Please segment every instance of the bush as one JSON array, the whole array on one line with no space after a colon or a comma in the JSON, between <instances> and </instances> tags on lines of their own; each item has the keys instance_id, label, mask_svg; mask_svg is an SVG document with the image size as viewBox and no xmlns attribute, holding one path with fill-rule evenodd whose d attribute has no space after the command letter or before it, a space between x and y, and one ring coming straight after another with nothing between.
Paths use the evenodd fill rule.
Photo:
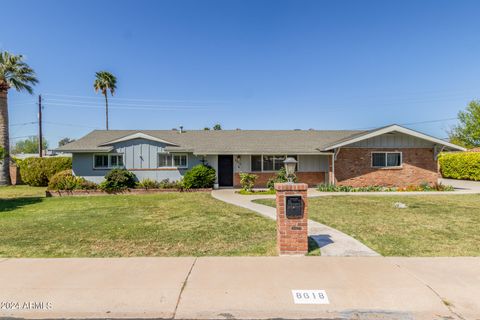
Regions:
<instances>
[{"instance_id":1,"label":"bush","mask_svg":"<svg viewBox=\"0 0 480 320\"><path fill-rule=\"evenodd\" d=\"M182 189L182 182L180 181L171 181L168 179L163 179L165 180L160 181L159 186L160 188L165 189Z\"/></svg>"},{"instance_id":2,"label":"bush","mask_svg":"<svg viewBox=\"0 0 480 320\"><path fill-rule=\"evenodd\" d=\"M147 178L139 182L138 183L136 187L142 189L147 189L145 190L152 189L156 189L160 188L160 183L154 180Z\"/></svg>"},{"instance_id":3,"label":"bush","mask_svg":"<svg viewBox=\"0 0 480 320\"><path fill-rule=\"evenodd\" d=\"M459 179L480 181L480 152L463 152L461 153L442 153L439 158L440 169L441 175L445 178Z\"/></svg>"},{"instance_id":4,"label":"bush","mask_svg":"<svg viewBox=\"0 0 480 320\"><path fill-rule=\"evenodd\" d=\"M187 171L184 177L182 182L183 188L187 189L198 188L212 188L215 182L216 178L216 174L215 170L211 167L206 165L200 164Z\"/></svg>"},{"instance_id":5,"label":"bush","mask_svg":"<svg viewBox=\"0 0 480 320\"><path fill-rule=\"evenodd\" d=\"M136 176L131 172L125 169L114 169L110 171L105 175L105 180L99 186L101 190L109 192L114 191L119 191L124 190L128 188L134 188L136 184Z\"/></svg>"},{"instance_id":6,"label":"bush","mask_svg":"<svg viewBox=\"0 0 480 320\"><path fill-rule=\"evenodd\" d=\"M407 191L452 191L455 189L453 187L448 185L444 185L440 183L436 183L430 186L428 183L423 183L419 185L410 185L403 187L395 187L373 186L357 187L340 185L322 184L317 186L317 190L323 192L384 192Z\"/></svg>"},{"instance_id":7,"label":"bush","mask_svg":"<svg viewBox=\"0 0 480 320\"><path fill-rule=\"evenodd\" d=\"M23 160L16 160L17 164L20 168L20 174L23 182L28 185L33 186L47 186L50 179L57 173L72 168L72 159L67 157L47 157L43 158L27 158Z\"/></svg>"},{"instance_id":8,"label":"bush","mask_svg":"<svg viewBox=\"0 0 480 320\"><path fill-rule=\"evenodd\" d=\"M49 182L48 187L49 190L65 190L88 189L96 189L96 184L92 182L88 181L81 177L77 177L73 175L71 170L70 169L59 172L52 177Z\"/></svg>"},{"instance_id":9,"label":"bush","mask_svg":"<svg viewBox=\"0 0 480 320\"><path fill-rule=\"evenodd\" d=\"M255 185L256 180L258 177L257 175L248 173L240 173L240 182L243 191L251 192Z\"/></svg>"},{"instance_id":10,"label":"bush","mask_svg":"<svg viewBox=\"0 0 480 320\"><path fill-rule=\"evenodd\" d=\"M275 177L269 179L267 183L267 188L274 190L274 184L277 183L281 183L288 182L286 171L287 170L283 167L277 172ZM297 182L297 178L295 177L294 176L293 182Z\"/></svg>"}]
</instances>

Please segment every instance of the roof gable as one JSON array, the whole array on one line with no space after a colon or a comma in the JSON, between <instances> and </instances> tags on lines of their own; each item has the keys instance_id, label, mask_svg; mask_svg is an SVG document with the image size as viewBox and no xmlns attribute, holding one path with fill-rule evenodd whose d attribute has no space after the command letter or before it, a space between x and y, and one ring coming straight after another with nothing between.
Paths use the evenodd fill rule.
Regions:
<instances>
[{"instance_id":1,"label":"roof gable","mask_svg":"<svg viewBox=\"0 0 480 320\"><path fill-rule=\"evenodd\" d=\"M361 141L369 139L385 134L393 132L397 132L412 136L421 139L443 146L450 148L450 149L463 151L466 149L459 146L443 140L422 133L414 130L410 129L394 124L389 126L384 127L363 133L358 134L348 138L341 140L329 145L326 145L320 148L323 152L324 151L335 149L355 143Z\"/></svg>"},{"instance_id":2,"label":"roof gable","mask_svg":"<svg viewBox=\"0 0 480 320\"><path fill-rule=\"evenodd\" d=\"M127 141L135 139L143 139L158 142L164 143L164 144L172 146L176 146L178 147L179 145L159 138L146 134L142 132L138 132L136 133L130 134L126 136L106 142L99 144L99 146L106 146L125 141Z\"/></svg>"}]
</instances>

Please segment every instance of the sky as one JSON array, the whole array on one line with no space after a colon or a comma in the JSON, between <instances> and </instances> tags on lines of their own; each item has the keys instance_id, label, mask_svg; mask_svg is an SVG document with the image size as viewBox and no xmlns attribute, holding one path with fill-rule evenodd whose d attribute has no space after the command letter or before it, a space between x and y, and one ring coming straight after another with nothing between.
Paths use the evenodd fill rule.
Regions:
<instances>
[{"instance_id":1,"label":"sky","mask_svg":"<svg viewBox=\"0 0 480 320\"><path fill-rule=\"evenodd\" d=\"M36 70L39 81L34 96L9 90L9 102L11 143L37 133L37 102L39 93L43 98L44 134L52 148L62 137L79 138L92 130L105 128L104 98L93 91L95 71L107 70L117 76L118 86L110 105L110 129L117 129L201 129L220 123L224 129L368 129L395 123L442 138L447 138L447 130L455 124L457 113L480 94L480 25L478 21L480 1L427 0L421 1L298 1L236 0L114 1L14 1L0 0L3 26L0 36L0 49L24 55L27 63Z\"/></svg>"}]
</instances>

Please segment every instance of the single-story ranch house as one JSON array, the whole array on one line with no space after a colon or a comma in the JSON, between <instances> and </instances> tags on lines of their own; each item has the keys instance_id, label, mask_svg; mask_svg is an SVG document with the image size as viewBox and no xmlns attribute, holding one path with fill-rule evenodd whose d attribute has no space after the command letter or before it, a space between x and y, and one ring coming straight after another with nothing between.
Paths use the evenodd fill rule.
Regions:
<instances>
[{"instance_id":1,"label":"single-story ranch house","mask_svg":"<svg viewBox=\"0 0 480 320\"><path fill-rule=\"evenodd\" d=\"M72 153L74 174L95 182L100 182L109 169L116 168L125 168L135 173L139 180L146 178L154 179L159 181L164 179L179 180L187 170L198 164L204 163L213 167L217 173L217 182L220 187L231 187L240 185L239 173L248 172L258 175L257 186L263 186L282 167L285 157L294 157L298 161L297 170L298 180L313 186L323 183L332 183L355 186L379 185L392 186L417 185L423 183L436 183L438 178L437 157L440 152L464 150L464 148L434 137L396 125L366 131L342 130L221 130L217 131L189 130L96 130L77 140L56 150Z\"/></svg>"}]
</instances>

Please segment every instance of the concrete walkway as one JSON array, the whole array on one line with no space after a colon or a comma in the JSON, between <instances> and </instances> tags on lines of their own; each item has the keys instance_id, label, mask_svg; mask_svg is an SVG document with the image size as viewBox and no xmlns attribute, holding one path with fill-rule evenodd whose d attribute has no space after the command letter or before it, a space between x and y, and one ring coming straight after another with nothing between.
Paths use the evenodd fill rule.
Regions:
<instances>
[{"instance_id":1,"label":"concrete walkway","mask_svg":"<svg viewBox=\"0 0 480 320\"><path fill-rule=\"evenodd\" d=\"M480 258L416 258L308 257L218 257L188 258L25 259L0 259L0 317L47 319L72 318L133 318L192 319L306 319L393 320L436 319L440 320L480 319ZM294 304L292 289L325 290L330 304Z\"/></svg>"},{"instance_id":2,"label":"concrete walkway","mask_svg":"<svg viewBox=\"0 0 480 320\"><path fill-rule=\"evenodd\" d=\"M335 229L309 219L308 224L308 233L319 245L322 256L378 256L380 255L357 240ZM275 198L275 195L254 195L250 196L237 194L234 189L221 189L212 191L212 196L217 199L225 202L249 209L271 219L276 220L276 209L271 207L251 202L253 200L263 198ZM308 190L310 196L312 190Z\"/></svg>"}]
</instances>

